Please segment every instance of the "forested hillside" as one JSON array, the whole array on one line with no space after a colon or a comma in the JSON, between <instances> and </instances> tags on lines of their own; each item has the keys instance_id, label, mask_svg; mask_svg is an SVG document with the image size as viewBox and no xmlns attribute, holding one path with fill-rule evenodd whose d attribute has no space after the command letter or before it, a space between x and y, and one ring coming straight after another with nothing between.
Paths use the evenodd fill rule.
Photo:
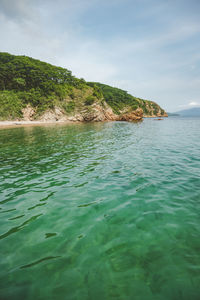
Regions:
<instances>
[{"instance_id":1,"label":"forested hillside","mask_svg":"<svg viewBox=\"0 0 200 300\"><path fill-rule=\"evenodd\" d=\"M166 113L156 103L138 98L134 97L121 89L111 87L103 84L90 82L88 83L83 79L79 79L72 75L71 71L64 68L58 67L52 65L29 57L12 55L8 53L0 53L0 120L23 119L27 113L27 107L31 119L37 119L47 112L52 111L52 115L56 108L58 113L57 119L60 115L68 117L74 116L74 120L86 121L95 120L102 120L95 117L93 119L92 114L100 109L102 114L104 114L105 109L111 108L113 113L117 115L135 110L141 108L145 116L156 115L163 115Z\"/></svg>"},{"instance_id":2,"label":"forested hillside","mask_svg":"<svg viewBox=\"0 0 200 300\"><path fill-rule=\"evenodd\" d=\"M95 86L99 87L103 94L105 100L112 108L115 113L118 114L122 111L128 107L130 107L130 109L135 110L139 107L142 108L144 115L156 115L160 113L160 115L164 115L165 111L157 104L155 102L142 99L133 96L129 94L125 91L118 88L112 87L111 86L99 83L89 82L88 84L91 86Z\"/></svg>"},{"instance_id":3,"label":"forested hillside","mask_svg":"<svg viewBox=\"0 0 200 300\"><path fill-rule=\"evenodd\" d=\"M62 104L62 102L67 95L73 99L73 92L74 88L78 89L82 89L87 86L84 80L75 78L69 70L59 67L51 66L53 65L25 56L16 56L5 53L0 53L0 91L1 89L0 100L1 105L0 112L1 118L13 118L22 116L22 108L24 108L28 103L36 109L36 116L39 115L47 109L53 109L56 104ZM74 105L70 102L70 107L64 106L67 112Z\"/></svg>"}]
</instances>

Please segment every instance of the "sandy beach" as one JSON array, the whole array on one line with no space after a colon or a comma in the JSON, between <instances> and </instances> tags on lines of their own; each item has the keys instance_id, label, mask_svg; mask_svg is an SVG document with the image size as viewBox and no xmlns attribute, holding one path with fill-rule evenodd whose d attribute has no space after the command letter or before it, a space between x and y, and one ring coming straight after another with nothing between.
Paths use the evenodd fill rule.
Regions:
<instances>
[{"instance_id":1,"label":"sandy beach","mask_svg":"<svg viewBox=\"0 0 200 300\"><path fill-rule=\"evenodd\" d=\"M69 121L0 121L0 129L5 128L17 127L32 126L42 126L49 125L66 124L71 124L75 122Z\"/></svg>"}]
</instances>

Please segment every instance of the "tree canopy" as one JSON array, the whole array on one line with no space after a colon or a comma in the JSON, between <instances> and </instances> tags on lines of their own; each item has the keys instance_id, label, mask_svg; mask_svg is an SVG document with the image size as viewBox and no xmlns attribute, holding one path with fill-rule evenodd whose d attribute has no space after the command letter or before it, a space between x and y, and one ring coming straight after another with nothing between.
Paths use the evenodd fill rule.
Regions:
<instances>
[{"instance_id":1,"label":"tree canopy","mask_svg":"<svg viewBox=\"0 0 200 300\"><path fill-rule=\"evenodd\" d=\"M77 79L73 76L69 70L59 67L54 66L50 64L29 57L23 56L18 56L12 55L8 53L0 53L0 90L15 90L28 91L32 89L37 89L44 93L50 93L56 90L56 87L60 86L64 84L77 85Z\"/></svg>"}]
</instances>

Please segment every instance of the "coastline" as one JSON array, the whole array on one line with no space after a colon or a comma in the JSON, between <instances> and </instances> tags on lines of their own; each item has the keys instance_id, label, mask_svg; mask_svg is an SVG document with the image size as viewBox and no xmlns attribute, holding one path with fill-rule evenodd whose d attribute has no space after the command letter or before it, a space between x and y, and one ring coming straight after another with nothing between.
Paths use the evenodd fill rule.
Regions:
<instances>
[{"instance_id":1,"label":"coastline","mask_svg":"<svg viewBox=\"0 0 200 300\"><path fill-rule=\"evenodd\" d=\"M84 123L83 121L79 121L63 120L52 120L46 121L48 120L43 121L39 120L35 121L23 121L25 120L20 121L18 120L8 121L4 120L6 121L0 121L0 129L7 128L15 128L33 126L42 126L55 125L60 124L58 125L67 124L77 124ZM147 118L151 118L156 119L160 117L158 116L143 116L143 119ZM105 120L100 122L111 121L118 121L116 120ZM161 116L165 118L168 116ZM123 120L121 121L125 121L127 120Z\"/></svg>"},{"instance_id":2,"label":"coastline","mask_svg":"<svg viewBox=\"0 0 200 300\"><path fill-rule=\"evenodd\" d=\"M72 124L76 122L71 121L67 120L65 121L0 121L0 129L7 128L15 128L31 126L39 126L44 125L42 126L48 125L65 124ZM77 122L75 123L79 123L81 122Z\"/></svg>"}]
</instances>

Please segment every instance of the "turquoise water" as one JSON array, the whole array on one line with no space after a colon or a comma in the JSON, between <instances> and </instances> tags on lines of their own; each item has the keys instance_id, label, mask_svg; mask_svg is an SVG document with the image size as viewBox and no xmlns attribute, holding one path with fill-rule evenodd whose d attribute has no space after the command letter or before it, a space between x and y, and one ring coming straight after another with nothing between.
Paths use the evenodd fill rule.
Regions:
<instances>
[{"instance_id":1,"label":"turquoise water","mask_svg":"<svg viewBox=\"0 0 200 300\"><path fill-rule=\"evenodd\" d=\"M59 299L124 299L186 299L200 299L200 118L169 118L162 121L146 119L141 123L116 122L93 124L60 125L52 126L0 129L0 299L6 300Z\"/></svg>"}]
</instances>

